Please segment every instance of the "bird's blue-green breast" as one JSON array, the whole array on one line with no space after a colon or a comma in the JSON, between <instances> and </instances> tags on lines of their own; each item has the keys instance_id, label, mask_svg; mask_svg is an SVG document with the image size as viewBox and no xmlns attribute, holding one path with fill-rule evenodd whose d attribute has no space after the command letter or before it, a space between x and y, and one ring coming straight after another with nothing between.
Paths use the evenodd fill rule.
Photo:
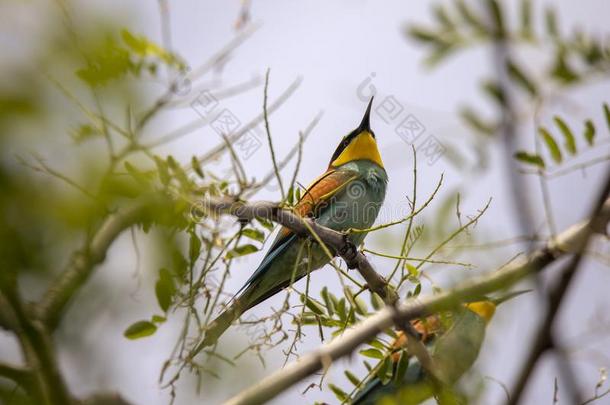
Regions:
<instances>
[{"instance_id":1,"label":"bird's blue-green breast","mask_svg":"<svg viewBox=\"0 0 610 405\"><path fill-rule=\"evenodd\" d=\"M343 190L332 197L326 206L315 220L319 224L338 231L344 231L351 228L360 229L366 229L372 227L377 218L384 200L388 178L384 169L372 162L365 160L360 160L347 163L335 169L357 173L356 178L349 183ZM309 271L319 269L330 261L329 257L319 245L313 243L311 248L301 248L302 244L309 243L305 239L294 237L284 249L276 255L269 258L269 265L265 270L265 277L259 280L256 288L250 288L248 300L251 306L255 305L272 291L283 285L293 277L297 280L305 275ZM361 244L367 233L355 233L349 236L356 245ZM296 264L299 253L301 257L300 264Z\"/></svg>"}]
</instances>

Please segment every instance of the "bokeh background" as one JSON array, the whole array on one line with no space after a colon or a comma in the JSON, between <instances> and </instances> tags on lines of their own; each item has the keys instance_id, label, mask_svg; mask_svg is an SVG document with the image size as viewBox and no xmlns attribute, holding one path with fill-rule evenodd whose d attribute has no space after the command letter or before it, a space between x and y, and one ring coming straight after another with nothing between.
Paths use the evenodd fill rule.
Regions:
<instances>
[{"instance_id":1,"label":"bokeh background","mask_svg":"<svg viewBox=\"0 0 610 405\"><path fill-rule=\"evenodd\" d=\"M460 192L462 213L472 215L492 197L491 207L472 232L478 244L522 235L516 221L500 143L485 142L485 162L479 162L474 151L482 141L458 119L457 109L466 103L490 111L478 88L481 78L493 73L491 49L480 47L461 53L432 70L423 65L424 50L404 35L406 24L431 22L431 2L374 1L252 1L247 27L235 28L244 4L235 0L222 2L202 1L168 1L172 49L195 69L244 29L255 31L207 80L213 89L261 79L269 67L271 99L297 78L303 79L296 93L271 117L271 129L279 156L286 154L298 139L298 135L321 110L324 114L304 145L302 165L298 180L305 185L323 171L339 139L358 124L366 104L366 95L376 92L376 104L391 96L404 109L402 117L411 114L446 148L446 153L431 164L422 158L419 165L419 196L429 196L442 172L446 176L440 195L420 221L432 221L444 203ZM134 404L167 404L171 393L158 386L159 372L176 338L182 318L171 318L151 337L135 341L124 339L123 330L135 320L148 317L157 304L154 295L154 251L139 231L134 237L143 241L136 256L129 232L119 239L71 308L56 337L60 364L71 390L80 397L99 390L117 391ZM63 95L45 82L45 71L61 71L62 43L56 40L66 28L64 13L55 1L0 2L0 86L4 90L27 86L46 113L35 123L14 122L3 130L14 134L2 156L40 154L52 165L66 171L78 171L81 166L72 159L68 132L78 111ZM585 394L592 394L602 367L610 367L610 299L606 291L610 282L607 261L588 259L567 297L559 322L560 338L576 370L579 384ZM540 314L539 301L533 293L502 306L489 329L489 335L474 371L463 382L481 389L479 403L500 403L506 396L502 383L510 388ZM163 42L159 9L157 2L108 0L69 3L70 16L89 36L104 28L110 31L126 27L159 43ZM221 362L210 364L221 378L205 377L199 395L187 374L178 385L175 403L218 403L282 366L284 359L281 347L265 353L265 367L253 352L243 355L235 368ZM405 196L412 190L412 149L377 112L371 119L391 181L380 223L399 218L408 212ZM589 208L590 197L609 166L602 164L550 182L553 213L559 230L582 218ZM564 30L580 27L605 38L610 5L606 0L552 1ZM576 123L589 116L603 123L600 105L609 98L610 82L598 81L568 92L569 102L555 104L541 115L545 123L557 112L567 113ZM431 268L429 274L442 286L469 275L494 269L524 249L526 244L512 243L499 248L468 251L467 258L477 266L472 271L450 266ZM560 403L567 403L556 362L549 356L538 366L523 403L553 403L554 379L558 377ZM208 125L158 150L184 160L223 141ZM244 123L262 111L263 87L259 84L242 94L219 102ZM277 404L291 403L336 402L330 390L311 389L302 394L315 377L302 382L273 401ZM188 104L160 115L152 124L151 139L198 117ZM270 170L270 157L261 131L262 147L243 161L249 176L260 178ZM237 290L257 265L264 252L241 258L232 272L227 288ZM386 252L398 250L401 228L368 237L368 247ZM545 224L538 180L529 175L524 193L534 209L539 229ZM221 350L231 357L249 344L243 331L232 329L223 338ZM363 371L359 362L347 359L335 363L325 381L347 386L342 370ZM312 277L314 296L322 286L341 291L334 272L325 268ZM0 358L21 362L17 343L3 331L0 335ZM162 82L128 89L134 100L150 100L165 89ZM24 278L22 294L35 299L43 289L38 277ZM319 345L318 333L312 327L299 349L303 354ZM533 123L520 129L522 146L531 146ZM277 186L269 185L255 198L278 200ZM54 190L56 180L42 175L32 186ZM260 316L282 301L278 296L252 311ZM438 233L458 227L456 216L448 215ZM519 55L528 67L542 62L537 54ZM371 259L380 270L392 264L380 258ZM88 152L92 159L101 153L94 145ZM553 267L544 274L545 283L553 278ZM218 161L218 171L225 170L227 162ZM610 255L607 244L595 247ZM607 130L600 131L600 139L609 137ZM14 160L15 170L27 170ZM293 165L283 173L289 179ZM455 153L463 162L456 165Z\"/></svg>"}]
</instances>

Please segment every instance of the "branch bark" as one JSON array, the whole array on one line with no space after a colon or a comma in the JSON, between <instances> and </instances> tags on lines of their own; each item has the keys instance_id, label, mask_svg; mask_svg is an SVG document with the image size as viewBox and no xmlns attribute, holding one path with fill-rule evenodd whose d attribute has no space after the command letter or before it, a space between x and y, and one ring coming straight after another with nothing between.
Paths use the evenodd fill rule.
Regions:
<instances>
[{"instance_id":1,"label":"branch bark","mask_svg":"<svg viewBox=\"0 0 610 405\"><path fill-rule=\"evenodd\" d=\"M338 254L346 263L349 268L358 270L367 283L369 288L376 293L387 303L394 303L399 299L395 291L382 276L377 273L362 252L358 251L357 247L349 240L345 234L320 225L310 218L303 218L289 210L280 208L277 203L263 201L247 203L226 198L218 200L210 199L200 202L199 206L195 208L195 215L201 215L207 211L211 211L217 214L229 214L243 221L249 221L256 218L264 218L275 222L293 230L297 234L303 236L309 236L313 233L319 237L334 254Z\"/></svg>"},{"instance_id":2,"label":"branch bark","mask_svg":"<svg viewBox=\"0 0 610 405\"><path fill-rule=\"evenodd\" d=\"M560 257L568 253L576 253L581 251L585 240L592 230L598 229L602 219L606 225L610 217L610 200L606 200L602 207L598 221L587 220L574 225L563 232L544 247L514 261L500 271L467 280L459 284L454 288L436 295L407 300L398 304L396 308L386 307L342 335L271 375L227 401L226 405L257 404L264 403L306 377L330 365L335 360L352 353L357 347L398 322L403 322L453 308L461 302L479 298L483 295L509 287L526 276L540 271ZM270 203L245 203L225 202L220 204L208 203L204 205L217 211L231 214L243 219L258 217L270 219L299 231L304 234L305 230L298 225L303 219L291 217L293 214ZM307 218L323 240L327 236L338 243L343 234L319 226Z\"/></svg>"},{"instance_id":3,"label":"branch bark","mask_svg":"<svg viewBox=\"0 0 610 405\"><path fill-rule=\"evenodd\" d=\"M563 300L576 273L577 273L583 257L583 253L592 239L592 235L596 232L605 234L609 218L608 213L604 211L604 205L610 193L610 174L597 198L594 206L591 210L589 225L585 231L578 249L570 261L560 272L560 278L557 284L548 295L549 308L544 319L541 323L536 335L532 349L518 376L513 392L507 404L512 405L518 404L540 357L550 349L556 349L555 342L552 329L557 315L560 311ZM565 367L566 359L561 359L564 367L560 367L568 383L573 385L571 389L572 401L577 404L583 402L570 367Z\"/></svg>"},{"instance_id":4,"label":"branch bark","mask_svg":"<svg viewBox=\"0 0 610 405\"><path fill-rule=\"evenodd\" d=\"M108 216L91 238L80 251L74 253L71 262L51 285L39 303L34 306L35 316L42 321L49 330L55 329L59 322L62 314L72 298L86 282L91 274L94 267L104 261L107 252L111 245L122 232L138 222L151 206L151 201L140 203Z\"/></svg>"},{"instance_id":5,"label":"branch bark","mask_svg":"<svg viewBox=\"0 0 610 405\"><path fill-rule=\"evenodd\" d=\"M8 310L12 312L15 323L13 330L18 339L26 362L31 371L31 378L27 379L31 384L22 385L42 404L72 404L72 398L58 367L50 336L42 323L38 320L31 320L26 313L21 300L16 291L4 288L0 292L3 301L9 305Z\"/></svg>"},{"instance_id":6,"label":"branch bark","mask_svg":"<svg viewBox=\"0 0 610 405\"><path fill-rule=\"evenodd\" d=\"M11 365L3 363L0 363L0 377L6 378L11 380L21 386L26 391L31 389L32 379L32 374L29 369L24 368Z\"/></svg>"},{"instance_id":7,"label":"branch bark","mask_svg":"<svg viewBox=\"0 0 610 405\"><path fill-rule=\"evenodd\" d=\"M381 297L390 310L395 312L399 297L394 288L376 271L368 260L347 237L347 235L319 225L309 218L303 218L286 209L280 209L276 203L262 202L246 203L229 200L218 201L208 200L203 203L204 207L217 213L228 213L237 217L241 220L251 220L256 217L262 217L279 223L291 229L298 234L308 236L313 233L335 253L339 255L346 263L350 269L357 269L366 282L369 289ZM418 334L409 322L401 322L396 318L395 326L408 335L408 349L415 355L422 365L431 376L440 381L432 360L427 350L421 341Z\"/></svg>"}]
</instances>

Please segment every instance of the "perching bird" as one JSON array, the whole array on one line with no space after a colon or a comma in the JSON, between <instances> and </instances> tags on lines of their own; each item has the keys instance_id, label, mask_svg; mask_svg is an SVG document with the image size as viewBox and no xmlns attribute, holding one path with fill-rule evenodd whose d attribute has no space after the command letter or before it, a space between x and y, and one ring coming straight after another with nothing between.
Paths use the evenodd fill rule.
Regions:
<instances>
[{"instance_id":1,"label":"perching bird","mask_svg":"<svg viewBox=\"0 0 610 405\"><path fill-rule=\"evenodd\" d=\"M375 135L370 126L370 115L373 99L371 98L361 123L358 127L342 139L332 156L327 170L308 187L294 208L297 215L313 218L319 224L338 231L344 231L351 228L362 229L370 228L374 224L385 197L388 178L377 145ZM309 249L305 244L307 239L298 236L287 228L281 228L274 242L258 267L237 294L231 305L211 323L202 342L194 352L195 354L204 347L214 344L229 326L246 311L282 290L311 271L318 269L330 262L330 258L318 244L313 243ZM362 243L366 233L355 233L348 236L356 246Z\"/></svg>"},{"instance_id":2,"label":"perching bird","mask_svg":"<svg viewBox=\"0 0 610 405\"><path fill-rule=\"evenodd\" d=\"M438 377L441 377L444 383L452 385L467 371L471 368L477 357L484 340L486 327L495 313L497 305L527 291L519 291L494 299L488 299L467 304L458 310L446 313L442 317L438 315L431 316L422 321L413 321L413 326L422 336L422 340L427 346ZM399 368L400 353L408 338L400 331L392 346L395 351L391 357L394 369L392 380L385 384L376 376L366 383L353 399L352 405L376 405L384 397L393 398L387 403L418 404L436 395L443 395L443 388L433 381L415 358L409 358L408 363Z\"/></svg>"}]
</instances>

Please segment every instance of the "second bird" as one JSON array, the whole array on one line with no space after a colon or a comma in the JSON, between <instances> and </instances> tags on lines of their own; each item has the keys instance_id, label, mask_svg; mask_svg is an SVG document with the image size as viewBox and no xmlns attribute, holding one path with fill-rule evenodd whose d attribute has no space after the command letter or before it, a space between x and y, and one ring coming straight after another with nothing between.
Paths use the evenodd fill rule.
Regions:
<instances>
[{"instance_id":1,"label":"second bird","mask_svg":"<svg viewBox=\"0 0 610 405\"><path fill-rule=\"evenodd\" d=\"M388 180L377 145L375 134L370 126L372 98L358 127L342 139L332 156L327 170L308 187L294 208L296 213L301 216L314 218L318 224L339 231L370 228L374 223L384 200ZM309 247L307 239L298 236L289 229L281 228L274 242L258 267L237 294L231 305L211 323L203 341L195 351L195 353L205 346L213 345L229 326L246 311L282 290L311 271L318 269L330 262L330 258L318 244L314 243ZM357 245L362 243L366 233L354 233L349 236L352 242Z\"/></svg>"}]
</instances>

